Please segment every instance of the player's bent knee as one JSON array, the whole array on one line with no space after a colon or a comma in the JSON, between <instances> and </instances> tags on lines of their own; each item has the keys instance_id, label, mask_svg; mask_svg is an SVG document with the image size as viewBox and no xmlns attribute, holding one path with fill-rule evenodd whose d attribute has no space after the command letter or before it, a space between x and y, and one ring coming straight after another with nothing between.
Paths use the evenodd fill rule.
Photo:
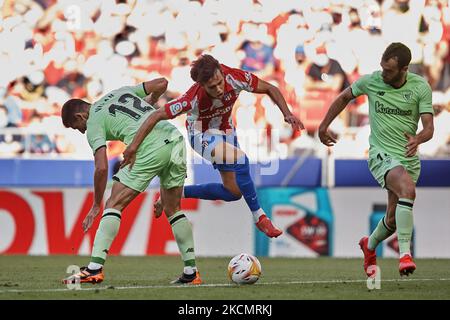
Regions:
<instances>
[{"instance_id":1,"label":"player's bent knee","mask_svg":"<svg viewBox=\"0 0 450 320\"><path fill-rule=\"evenodd\" d=\"M173 215L177 212L180 211L180 206L164 206L164 211L167 217L169 217Z\"/></svg>"},{"instance_id":2,"label":"player's bent knee","mask_svg":"<svg viewBox=\"0 0 450 320\"><path fill-rule=\"evenodd\" d=\"M117 199L111 198L110 198L106 201L105 205L105 209L111 208L114 209L121 211L124 209L124 205L121 205Z\"/></svg>"},{"instance_id":3,"label":"player's bent knee","mask_svg":"<svg viewBox=\"0 0 450 320\"><path fill-rule=\"evenodd\" d=\"M238 187L233 185L234 186L224 185L225 188L230 192L229 199L225 199L225 201L236 201L241 199L242 198L242 194Z\"/></svg>"},{"instance_id":4,"label":"player's bent knee","mask_svg":"<svg viewBox=\"0 0 450 320\"><path fill-rule=\"evenodd\" d=\"M242 194L240 192L237 194L231 191L230 190L230 194L226 197L225 196L223 200L227 202L231 202L240 200L242 198Z\"/></svg>"},{"instance_id":5,"label":"player's bent knee","mask_svg":"<svg viewBox=\"0 0 450 320\"><path fill-rule=\"evenodd\" d=\"M401 189L399 197L413 200L416 198L415 186L413 185L406 185Z\"/></svg>"},{"instance_id":6,"label":"player's bent knee","mask_svg":"<svg viewBox=\"0 0 450 320\"><path fill-rule=\"evenodd\" d=\"M242 194L241 192L237 193L232 192L232 193L234 197L231 201L236 201L241 199L242 198Z\"/></svg>"}]
</instances>

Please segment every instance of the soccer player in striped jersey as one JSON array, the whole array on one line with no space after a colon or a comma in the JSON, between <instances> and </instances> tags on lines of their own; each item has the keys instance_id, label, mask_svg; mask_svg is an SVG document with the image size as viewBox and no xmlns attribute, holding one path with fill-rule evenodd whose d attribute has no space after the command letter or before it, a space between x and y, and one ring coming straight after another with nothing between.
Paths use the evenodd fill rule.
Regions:
<instances>
[{"instance_id":1,"label":"soccer player in striped jersey","mask_svg":"<svg viewBox=\"0 0 450 320\"><path fill-rule=\"evenodd\" d=\"M169 102L152 115L142 126L132 142L125 151L123 165L132 163L141 142L159 121L174 118L183 113L187 113L186 125L191 146L199 154L213 164L214 168L219 170L223 183L214 183L186 186L183 193L185 198L196 198L214 200L234 201L238 200L243 196L252 214L257 228L269 237L277 237L282 234L281 230L274 226L260 206L252 179L250 175L248 158L239 146L231 115L234 104L242 90L255 93L267 94L276 104L284 116L285 121L290 124L294 130L300 130L304 128L303 123L291 113L279 89L250 73L221 64L213 57L209 55L203 55L193 62L190 74L195 83L185 94Z\"/></svg>"}]
</instances>

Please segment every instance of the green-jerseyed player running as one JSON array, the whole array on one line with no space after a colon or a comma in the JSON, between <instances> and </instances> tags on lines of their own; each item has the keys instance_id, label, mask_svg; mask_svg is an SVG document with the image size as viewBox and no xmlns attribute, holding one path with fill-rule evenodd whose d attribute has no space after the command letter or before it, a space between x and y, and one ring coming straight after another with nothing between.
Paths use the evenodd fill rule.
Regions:
<instances>
[{"instance_id":1,"label":"green-jerseyed player running","mask_svg":"<svg viewBox=\"0 0 450 320\"><path fill-rule=\"evenodd\" d=\"M401 43L393 43L388 46L383 54L381 61L382 70L362 77L341 93L334 101L319 128L319 135L321 142L328 146L332 146L336 141L335 137L327 130L333 120L353 98L364 94L368 96L369 104L369 116L371 131L369 140L370 146L368 164L371 173L382 187L388 190L388 203L386 215L381 219L376 228L369 237L363 237L359 243L364 255L364 270L368 276L373 276L376 269L368 267L376 265L376 256L375 249L377 245L397 231L400 255L399 271L401 275L408 275L417 269L410 252L410 245L413 228L413 206L415 198L415 188L420 172L420 161L416 154L418 146L432 138L434 129L433 122L432 94L431 89L425 79L408 71L411 55L410 49ZM422 122L423 130L416 134L419 118Z\"/></svg>"},{"instance_id":2,"label":"green-jerseyed player running","mask_svg":"<svg viewBox=\"0 0 450 320\"><path fill-rule=\"evenodd\" d=\"M82 268L80 273L64 279L63 283L72 283L76 281L94 283L103 281L103 267L110 247L119 230L122 211L138 194L146 190L150 182L155 176L159 176L161 184L161 196L164 200L164 210L170 223L184 263L183 274L172 283L185 283L200 284L201 280L196 267L193 236L190 222L180 209L180 201L186 173L186 159L184 139L179 131L167 121L161 121L140 147L133 167L124 167L115 175L110 197L106 202L95 238L89 265ZM108 178L108 165L106 147L106 140L120 140L126 144L130 143L140 126L155 109L152 105L167 88L167 82L163 77L134 86L126 86L110 92L93 104L77 99L71 99L63 105L61 116L64 126L87 134L88 141L93 151L95 160L94 187L94 205L83 222L84 233L88 230L99 213Z\"/></svg>"}]
</instances>

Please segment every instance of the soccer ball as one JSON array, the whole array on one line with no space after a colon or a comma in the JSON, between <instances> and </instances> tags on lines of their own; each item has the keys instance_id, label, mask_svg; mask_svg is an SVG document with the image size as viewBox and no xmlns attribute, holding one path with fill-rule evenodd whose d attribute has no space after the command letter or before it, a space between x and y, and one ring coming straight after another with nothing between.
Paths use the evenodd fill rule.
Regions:
<instances>
[{"instance_id":1,"label":"soccer ball","mask_svg":"<svg viewBox=\"0 0 450 320\"><path fill-rule=\"evenodd\" d=\"M256 282L259 278L261 274L262 270L259 260L254 256L246 253L242 253L237 255L230 260L228 267L228 275L231 281L237 284L252 284Z\"/></svg>"}]
</instances>

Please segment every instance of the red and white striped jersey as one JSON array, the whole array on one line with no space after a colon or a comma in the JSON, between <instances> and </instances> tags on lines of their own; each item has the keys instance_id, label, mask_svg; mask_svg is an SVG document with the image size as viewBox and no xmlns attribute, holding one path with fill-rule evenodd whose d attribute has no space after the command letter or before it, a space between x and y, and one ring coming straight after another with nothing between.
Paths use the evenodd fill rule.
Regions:
<instances>
[{"instance_id":1,"label":"red and white striped jersey","mask_svg":"<svg viewBox=\"0 0 450 320\"><path fill-rule=\"evenodd\" d=\"M171 119L183 113L187 113L187 117L186 126L189 134L193 134L196 132L204 132L210 129L220 130L224 132L234 128L231 115L233 106L239 95L242 90L253 92L257 87L259 79L254 74L220 64L224 75L225 85L224 94L222 99L215 99L210 97L199 83L195 83L185 94L169 102L165 105L165 109L168 116Z\"/></svg>"}]
</instances>

